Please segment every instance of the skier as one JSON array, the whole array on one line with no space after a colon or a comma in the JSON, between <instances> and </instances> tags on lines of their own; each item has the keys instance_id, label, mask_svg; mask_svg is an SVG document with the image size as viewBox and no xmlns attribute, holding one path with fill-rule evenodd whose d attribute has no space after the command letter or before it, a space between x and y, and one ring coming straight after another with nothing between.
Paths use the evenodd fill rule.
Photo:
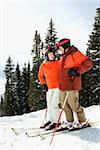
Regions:
<instances>
[{"instance_id":1,"label":"skier","mask_svg":"<svg viewBox=\"0 0 100 150\"><path fill-rule=\"evenodd\" d=\"M46 90L48 87L48 91L46 93L47 108L48 116L49 121L42 125L40 128L46 128L44 129L49 130L55 128L58 118L59 114L59 97L60 93L59 86L59 80L58 82L59 72L60 64L58 60L55 60L55 53L53 49L54 48L49 47L45 55L46 57L46 61L44 61L41 65L39 69L38 77L39 77L40 82L45 88Z\"/></svg>"},{"instance_id":2,"label":"skier","mask_svg":"<svg viewBox=\"0 0 100 150\"><path fill-rule=\"evenodd\" d=\"M83 107L80 105L79 100L79 90L81 90L81 75L86 72L90 69L92 68L92 61L86 56L81 53L76 47L72 46L71 47L70 39L61 39L56 45L62 55L61 54L60 63L59 80L60 98L60 102L62 106L65 99L66 93L67 95L68 90L70 91L69 94L67 101L65 105L64 110L66 115L67 123L68 128L72 128L73 126L77 127L81 127L87 123L87 119L86 119ZM73 113L74 111L77 115L78 121L77 125L75 124L74 123L74 118Z\"/></svg>"}]
</instances>

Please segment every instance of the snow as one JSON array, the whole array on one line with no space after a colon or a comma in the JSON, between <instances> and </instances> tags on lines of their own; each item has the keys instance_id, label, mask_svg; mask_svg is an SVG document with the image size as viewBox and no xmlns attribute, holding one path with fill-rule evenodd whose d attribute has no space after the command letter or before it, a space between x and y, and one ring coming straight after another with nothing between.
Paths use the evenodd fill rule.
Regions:
<instances>
[{"instance_id":1,"label":"snow","mask_svg":"<svg viewBox=\"0 0 100 150\"><path fill-rule=\"evenodd\" d=\"M91 128L84 129L79 131L69 132L71 133L65 133L59 134L54 137L52 145L50 145L51 136L49 136L45 139L43 140L42 141L40 137L27 137L27 135L25 133L26 130L33 127L38 127L41 125L45 111L46 110L41 110L36 112L28 113L30 114L25 114L20 116L4 117L0 117L0 150L100 150L100 106L96 105L86 108L85 107L85 112L88 119L90 119L91 123L92 121L96 121L98 122L96 126L94 126ZM18 136L13 132L12 128L16 128L16 132L19 133L19 136ZM65 119L65 116L63 112L62 119L62 120Z\"/></svg>"}]
</instances>

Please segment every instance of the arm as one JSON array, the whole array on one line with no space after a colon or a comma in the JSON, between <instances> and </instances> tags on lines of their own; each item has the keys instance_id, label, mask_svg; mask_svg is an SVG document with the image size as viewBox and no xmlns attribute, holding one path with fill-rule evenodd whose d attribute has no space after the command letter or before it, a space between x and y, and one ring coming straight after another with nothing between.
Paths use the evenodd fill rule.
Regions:
<instances>
[{"instance_id":1,"label":"arm","mask_svg":"<svg viewBox=\"0 0 100 150\"><path fill-rule=\"evenodd\" d=\"M82 74L86 72L92 68L93 64L92 60L90 60L90 58L84 55L79 51L78 51L72 56L73 58L73 60L75 64L75 67L73 67L69 70L69 74L72 76L77 76Z\"/></svg>"},{"instance_id":2,"label":"arm","mask_svg":"<svg viewBox=\"0 0 100 150\"><path fill-rule=\"evenodd\" d=\"M42 85L45 84L46 84L46 82L44 76L43 68L43 64L42 64L39 69L38 76L39 80Z\"/></svg>"},{"instance_id":3,"label":"arm","mask_svg":"<svg viewBox=\"0 0 100 150\"><path fill-rule=\"evenodd\" d=\"M86 72L92 68L93 67L93 63L91 59L90 61L90 58L86 57L88 58L84 61L82 63L78 69L79 74L82 74Z\"/></svg>"}]
</instances>

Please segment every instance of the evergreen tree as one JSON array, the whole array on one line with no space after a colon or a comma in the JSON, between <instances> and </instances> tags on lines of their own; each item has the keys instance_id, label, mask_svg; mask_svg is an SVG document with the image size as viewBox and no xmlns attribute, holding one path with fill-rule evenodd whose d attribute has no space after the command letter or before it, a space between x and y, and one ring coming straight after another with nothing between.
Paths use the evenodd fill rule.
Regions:
<instances>
[{"instance_id":1,"label":"evergreen tree","mask_svg":"<svg viewBox=\"0 0 100 150\"><path fill-rule=\"evenodd\" d=\"M2 106L4 100L2 95L1 97L0 100L0 105Z\"/></svg>"},{"instance_id":2,"label":"evergreen tree","mask_svg":"<svg viewBox=\"0 0 100 150\"><path fill-rule=\"evenodd\" d=\"M28 100L29 96L29 90L30 82L31 72L30 67L30 63L28 61L28 66L26 72L26 83L27 89L26 98L27 108L27 112L29 112Z\"/></svg>"},{"instance_id":3,"label":"evergreen tree","mask_svg":"<svg viewBox=\"0 0 100 150\"><path fill-rule=\"evenodd\" d=\"M97 8L96 10L96 14L93 30L89 37L88 44L88 48L86 53L88 57L89 56L93 61L93 68L83 76L83 88L81 94L81 102L85 107L88 106L95 104L100 104L100 90L99 92L100 88L100 8Z\"/></svg>"},{"instance_id":4,"label":"evergreen tree","mask_svg":"<svg viewBox=\"0 0 100 150\"><path fill-rule=\"evenodd\" d=\"M28 65L26 73L27 85L27 91L29 89L30 81L31 70L30 67L30 63L28 61Z\"/></svg>"},{"instance_id":5,"label":"evergreen tree","mask_svg":"<svg viewBox=\"0 0 100 150\"><path fill-rule=\"evenodd\" d=\"M33 100L32 100L34 111L38 110L43 109L46 107L46 98L45 94L46 96L46 91L44 90L42 85L40 83L38 79L38 75L39 67L41 63L41 62L38 64L34 64L32 72L33 72L33 78L32 76L33 83L33 87L31 86L33 88L34 92L33 94L32 92L33 98Z\"/></svg>"},{"instance_id":6,"label":"evergreen tree","mask_svg":"<svg viewBox=\"0 0 100 150\"><path fill-rule=\"evenodd\" d=\"M34 87L34 80L33 73L30 78L29 92L28 104L30 111L36 111L37 109L37 103L38 103L36 95L37 95L36 91L37 92Z\"/></svg>"},{"instance_id":7,"label":"evergreen tree","mask_svg":"<svg viewBox=\"0 0 100 150\"><path fill-rule=\"evenodd\" d=\"M14 97L14 93L15 79L14 68L14 64L13 64L11 59L10 56L9 57L6 64L4 72L5 72L6 78L6 84L5 88L4 99L3 108L5 115L15 115L16 113L15 109L16 105L15 98Z\"/></svg>"},{"instance_id":8,"label":"evergreen tree","mask_svg":"<svg viewBox=\"0 0 100 150\"><path fill-rule=\"evenodd\" d=\"M36 31L33 42L34 42L33 49L32 48L33 59L32 72L30 84L29 91L29 95L28 104L30 108L31 111L35 111L43 108L46 107L45 94L42 94L43 90L42 91L39 89L42 89L42 87L39 82L38 77L38 75L39 67L43 60L43 55L41 55L43 48L43 42L41 42L40 33L39 35L37 31ZM42 106L41 103L41 94L42 96Z\"/></svg>"},{"instance_id":9,"label":"evergreen tree","mask_svg":"<svg viewBox=\"0 0 100 150\"><path fill-rule=\"evenodd\" d=\"M39 35L36 29L35 35L33 41L34 42L32 50L33 60L34 62L34 60L38 60L40 57L41 45L42 44L41 41L40 33Z\"/></svg>"},{"instance_id":10,"label":"evergreen tree","mask_svg":"<svg viewBox=\"0 0 100 150\"><path fill-rule=\"evenodd\" d=\"M37 61L34 63L33 64L31 79L30 83L29 92L29 96L28 103L29 101L29 106L32 106L32 108L30 107L31 108L29 109L34 111L42 109L46 107L46 101L45 92L43 88L38 79L38 75L39 67L43 60L41 58L37 63Z\"/></svg>"},{"instance_id":11,"label":"evergreen tree","mask_svg":"<svg viewBox=\"0 0 100 150\"><path fill-rule=\"evenodd\" d=\"M52 18L51 18L48 29L47 28L47 33L45 39L45 48L47 49L49 46L54 48L55 50L55 45L58 38L57 37L57 33L54 26L55 26L54 22L53 22Z\"/></svg>"},{"instance_id":12,"label":"evergreen tree","mask_svg":"<svg viewBox=\"0 0 100 150\"><path fill-rule=\"evenodd\" d=\"M14 66L10 57L9 57L6 64L4 72L5 72L6 80L7 80L6 83L5 87L4 100L2 106L3 114L6 115L17 115L15 114L21 115L21 114L29 112L28 102L29 92L30 76L30 63L28 63L28 67L27 68L25 63L22 71L21 73L19 66L19 65L17 62L16 70L14 70Z\"/></svg>"},{"instance_id":13,"label":"evergreen tree","mask_svg":"<svg viewBox=\"0 0 100 150\"><path fill-rule=\"evenodd\" d=\"M21 115L23 113L21 101L21 73L20 68L18 62L16 68L15 72L16 80L16 84L14 89L15 93L14 91L14 96L16 100L16 111L18 115Z\"/></svg>"},{"instance_id":14,"label":"evergreen tree","mask_svg":"<svg viewBox=\"0 0 100 150\"><path fill-rule=\"evenodd\" d=\"M10 84L9 80L7 80L6 85L4 97L4 101L3 106L4 114L8 116L12 116L16 114L15 107L15 102L14 95L11 83Z\"/></svg>"},{"instance_id":15,"label":"evergreen tree","mask_svg":"<svg viewBox=\"0 0 100 150\"><path fill-rule=\"evenodd\" d=\"M7 80L11 80L11 82L12 82L14 74L14 64L13 64L11 59L10 56L9 57L6 64L4 72L5 72L5 75Z\"/></svg>"},{"instance_id":16,"label":"evergreen tree","mask_svg":"<svg viewBox=\"0 0 100 150\"><path fill-rule=\"evenodd\" d=\"M23 112L21 113L25 113L29 112L28 101L28 97L29 83L28 70L26 66L26 64L24 64L24 66L22 70L21 80L20 84L21 92L20 99L22 110Z\"/></svg>"},{"instance_id":17,"label":"evergreen tree","mask_svg":"<svg viewBox=\"0 0 100 150\"><path fill-rule=\"evenodd\" d=\"M1 96L0 101L0 116L3 116L3 100L4 102L3 96Z\"/></svg>"}]
</instances>

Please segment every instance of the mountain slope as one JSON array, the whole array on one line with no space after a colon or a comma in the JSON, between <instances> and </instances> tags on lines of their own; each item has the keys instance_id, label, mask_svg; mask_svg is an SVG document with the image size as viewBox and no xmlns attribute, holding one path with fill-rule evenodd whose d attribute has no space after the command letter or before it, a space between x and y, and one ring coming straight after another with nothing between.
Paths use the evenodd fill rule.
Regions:
<instances>
[{"instance_id":1,"label":"mountain slope","mask_svg":"<svg viewBox=\"0 0 100 150\"><path fill-rule=\"evenodd\" d=\"M33 127L38 127L41 125L45 111L46 110L40 110L42 111L32 112L34 113L25 114L21 116L5 117L0 117L0 149L3 150L20 150L18 149L25 150L35 150L39 149L48 150L65 150L63 149L72 150L100 150L100 124L97 125L91 128L89 128L78 131L67 133L59 134L56 136L54 138L52 145L49 144L51 139L51 138L49 135L45 140L41 140L41 138L39 137L32 138L28 137L27 136L24 131L25 130L26 130ZM85 109L86 116L92 121L100 121L100 106L92 106ZM17 133L19 130L20 132L19 136L18 136L13 132L11 128L16 128ZM62 118L65 119L64 112Z\"/></svg>"}]
</instances>

